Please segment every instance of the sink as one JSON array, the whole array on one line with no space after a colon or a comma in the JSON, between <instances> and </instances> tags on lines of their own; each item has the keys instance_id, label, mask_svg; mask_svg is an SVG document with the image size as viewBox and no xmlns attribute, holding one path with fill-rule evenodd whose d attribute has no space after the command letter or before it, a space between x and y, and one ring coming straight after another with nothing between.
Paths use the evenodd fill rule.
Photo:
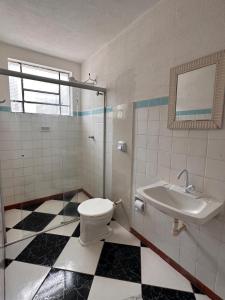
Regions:
<instances>
[{"instance_id":1,"label":"sink","mask_svg":"<svg viewBox=\"0 0 225 300\"><path fill-rule=\"evenodd\" d=\"M163 181L159 181L159 182L146 186L138 188L136 193L137 197L146 202L147 202L162 212L172 217L180 220L197 224L203 224L207 222L218 214L223 208L224 202L215 199L203 194L199 193L186 193L183 188L168 183Z\"/></svg>"}]
</instances>

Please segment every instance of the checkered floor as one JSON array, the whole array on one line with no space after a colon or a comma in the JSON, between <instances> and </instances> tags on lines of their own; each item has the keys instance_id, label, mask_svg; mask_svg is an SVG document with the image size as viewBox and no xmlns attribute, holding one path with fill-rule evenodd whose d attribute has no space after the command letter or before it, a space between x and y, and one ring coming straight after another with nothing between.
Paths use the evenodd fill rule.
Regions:
<instances>
[{"instance_id":1,"label":"checkered floor","mask_svg":"<svg viewBox=\"0 0 225 300\"><path fill-rule=\"evenodd\" d=\"M62 299L71 300L123 300L127 299L160 300L205 300L210 299L191 285L189 281L177 272L151 250L140 243L140 241L113 220L110 225L114 231L107 240L99 242L88 247L82 247L79 242L79 222L75 222L11 245L6 248L6 300L50 300ZM11 239L23 235L22 231L29 233L48 228L64 218L63 214L67 214L67 217L71 217L77 207L77 203L85 200L82 194L82 200L78 198L69 201L63 208L55 202L45 203L29 211L27 210L22 212L23 219L18 218L18 212L11 213L6 218L8 230L7 234Z\"/></svg>"}]
</instances>

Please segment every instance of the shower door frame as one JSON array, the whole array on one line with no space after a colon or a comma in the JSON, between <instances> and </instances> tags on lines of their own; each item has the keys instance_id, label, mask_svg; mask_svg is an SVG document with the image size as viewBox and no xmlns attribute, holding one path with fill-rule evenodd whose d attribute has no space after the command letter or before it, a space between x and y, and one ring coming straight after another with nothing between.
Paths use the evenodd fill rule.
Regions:
<instances>
[{"instance_id":1,"label":"shower door frame","mask_svg":"<svg viewBox=\"0 0 225 300\"><path fill-rule=\"evenodd\" d=\"M39 76L23 73L2 68L0 68L0 75L2 75L16 77L38 81L39 81L56 84L61 85L78 88L88 90L104 93L103 106L104 106L103 111L104 116L103 117L104 126L103 135L103 183L102 181L103 187L103 199L105 196L105 186L106 164L106 121L107 101L106 97L107 91L107 89L99 86L92 85L77 81L66 81ZM41 234L48 231L61 227L73 222L78 221L75 219L72 220L55 226L49 229L40 231L26 237L8 243L6 242L4 246L8 246L27 239ZM4 226L3 230L6 231L5 228L5 221L3 225ZM4 210L3 213L3 221L4 219ZM2 201L4 200L2 197ZM4 206L2 202L3 208Z\"/></svg>"}]
</instances>

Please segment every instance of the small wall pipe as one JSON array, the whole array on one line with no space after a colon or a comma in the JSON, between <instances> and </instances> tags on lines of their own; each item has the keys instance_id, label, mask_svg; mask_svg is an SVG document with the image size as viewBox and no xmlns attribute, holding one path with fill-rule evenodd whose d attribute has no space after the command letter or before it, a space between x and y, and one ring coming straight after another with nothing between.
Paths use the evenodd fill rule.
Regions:
<instances>
[{"instance_id":1,"label":"small wall pipe","mask_svg":"<svg viewBox=\"0 0 225 300\"><path fill-rule=\"evenodd\" d=\"M173 236L177 236L184 230L186 230L186 225L181 221L178 220L180 219L174 218L173 226L172 228L172 232Z\"/></svg>"}]
</instances>

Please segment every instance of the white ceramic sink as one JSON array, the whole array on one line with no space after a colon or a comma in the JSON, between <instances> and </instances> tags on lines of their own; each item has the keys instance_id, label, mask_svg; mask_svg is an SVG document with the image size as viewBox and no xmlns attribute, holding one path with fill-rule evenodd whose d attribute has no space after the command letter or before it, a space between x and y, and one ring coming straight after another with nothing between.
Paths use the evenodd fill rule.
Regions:
<instances>
[{"instance_id":1,"label":"white ceramic sink","mask_svg":"<svg viewBox=\"0 0 225 300\"><path fill-rule=\"evenodd\" d=\"M183 188L178 186L172 185L163 181L160 181L156 183L148 186L137 188L137 197L145 201L147 201L153 206L164 213L174 218L181 219L179 220L200 224L204 224L218 214L223 208L223 202L207 196L200 193L186 193Z\"/></svg>"}]
</instances>

